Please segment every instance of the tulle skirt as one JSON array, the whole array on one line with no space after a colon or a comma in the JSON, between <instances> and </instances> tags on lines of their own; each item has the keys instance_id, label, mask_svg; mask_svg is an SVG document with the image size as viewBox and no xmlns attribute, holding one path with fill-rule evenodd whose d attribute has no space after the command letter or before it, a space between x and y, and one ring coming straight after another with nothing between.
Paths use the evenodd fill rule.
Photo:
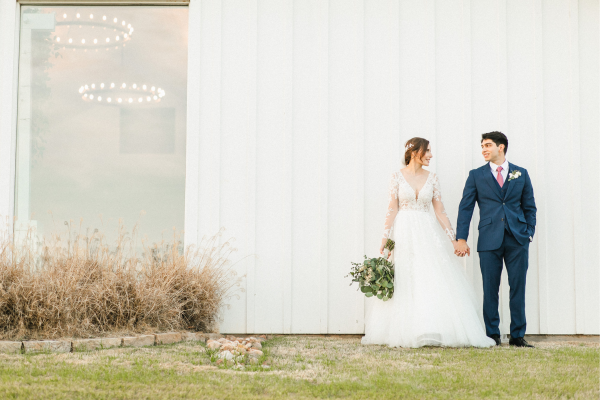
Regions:
<instances>
[{"instance_id":1,"label":"tulle skirt","mask_svg":"<svg viewBox=\"0 0 600 400\"><path fill-rule=\"evenodd\" d=\"M435 218L427 212L402 210L397 214L394 227L395 248L394 253L395 273L393 298L385 302L378 299L370 299L373 306L366 317L365 334L362 340L362 344L383 344L395 347L442 346L455 347L489 347L495 345L495 341L486 336L483 324L478 315L477 310L479 306L473 289L468 282L459 258L454 255L451 243Z\"/></svg>"}]
</instances>

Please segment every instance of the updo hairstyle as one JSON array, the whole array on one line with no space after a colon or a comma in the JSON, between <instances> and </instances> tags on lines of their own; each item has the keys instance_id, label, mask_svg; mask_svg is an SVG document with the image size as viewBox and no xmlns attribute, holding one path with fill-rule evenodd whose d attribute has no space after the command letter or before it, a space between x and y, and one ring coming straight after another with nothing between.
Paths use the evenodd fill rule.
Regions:
<instances>
[{"instance_id":1,"label":"updo hairstyle","mask_svg":"<svg viewBox=\"0 0 600 400\"><path fill-rule=\"evenodd\" d=\"M408 140L405 145L405 152L404 157L405 165L409 166L413 153L414 157L419 159L424 156L427 151L429 145L429 141L426 139L418 137L415 137Z\"/></svg>"}]
</instances>

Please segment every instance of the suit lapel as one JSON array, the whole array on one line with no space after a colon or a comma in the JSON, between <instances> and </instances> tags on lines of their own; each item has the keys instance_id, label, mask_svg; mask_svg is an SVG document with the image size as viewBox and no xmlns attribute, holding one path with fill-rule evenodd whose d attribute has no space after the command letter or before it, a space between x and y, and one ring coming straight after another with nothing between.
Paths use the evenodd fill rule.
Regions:
<instances>
[{"instance_id":1,"label":"suit lapel","mask_svg":"<svg viewBox=\"0 0 600 400\"><path fill-rule=\"evenodd\" d=\"M482 170L484 180L486 181L493 191L497 194L500 199L502 199L502 196L501 189L497 181L495 180L488 163Z\"/></svg>"},{"instance_id":2,"label":"suit lapel","mask_svg":"<svg viewBox=\"0 0 600 400\"><path fill-rule=\"evenodd\" d=\"M505 198L508 198L509 195L511 190L512 186L514 186L509 179L510 175L510 173L514 168L514 167L509 161L509 169L507 174L507 178L505 184L509 185L508 186L506 190Z\"/></svg>"}]
</instances>

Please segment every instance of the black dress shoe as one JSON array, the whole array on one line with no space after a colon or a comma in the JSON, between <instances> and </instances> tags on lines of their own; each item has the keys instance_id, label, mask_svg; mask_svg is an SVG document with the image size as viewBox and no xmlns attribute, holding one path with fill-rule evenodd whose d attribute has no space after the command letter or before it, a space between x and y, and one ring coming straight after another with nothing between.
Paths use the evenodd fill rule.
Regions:
<instances>
[{"instance_id":1,"label":"black dress shoe","mask_svg":"<svg viewBox=\"0 0 600 400\"><path fill-rule=\"evenodd\" d=\"M494 339L494 342L495 340L497 346L500 346L501 344L501 340L500 335L494 334L490 336L489 337L493 339Z\"/></svg>"},{"instance_id":2,"label":"black dress shoe","mask_svg":"<svg viewBox=\"0 0 600 400\"><path fill-rule=\"evenodd\" d=\"M534 348L534 346L529 344L525 339L521 337L519 338L512 338L512 336L509 340L509 345L519 347L525 347Z\"/></svg>"}]
</instances>

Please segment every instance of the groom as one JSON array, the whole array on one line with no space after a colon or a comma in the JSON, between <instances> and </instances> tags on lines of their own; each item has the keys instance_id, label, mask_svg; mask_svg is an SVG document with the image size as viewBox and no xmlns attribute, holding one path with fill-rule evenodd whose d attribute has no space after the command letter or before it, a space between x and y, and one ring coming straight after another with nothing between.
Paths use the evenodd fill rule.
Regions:
<instances>
[{"instance_id":1,"label":"groom","mask_svg":"<svg viewBox=\"0 0 600 400\"><path fill-rule=\"evenodd\" d=\"M484 294L483 312L487 335L492 338L500 345L499 316L498 307L499 291L503 261L506 265L510 290L510 307L511 319L509 344L520 347L533 347L524 340L526 328L525 301L525 290L529 245L533 238L536 222L536 208L532 186L528 171L505 160L509 141L503 133L495 131L482 135L481 146L483 156L488 163L481 167L470 171L465 186L459 208L456 236L458 243L456 254L460 256L471 253L466 241L474 208L476 201L480 208L479 237L477 245L483 282Z\"/></svg>"}]
</instances>

